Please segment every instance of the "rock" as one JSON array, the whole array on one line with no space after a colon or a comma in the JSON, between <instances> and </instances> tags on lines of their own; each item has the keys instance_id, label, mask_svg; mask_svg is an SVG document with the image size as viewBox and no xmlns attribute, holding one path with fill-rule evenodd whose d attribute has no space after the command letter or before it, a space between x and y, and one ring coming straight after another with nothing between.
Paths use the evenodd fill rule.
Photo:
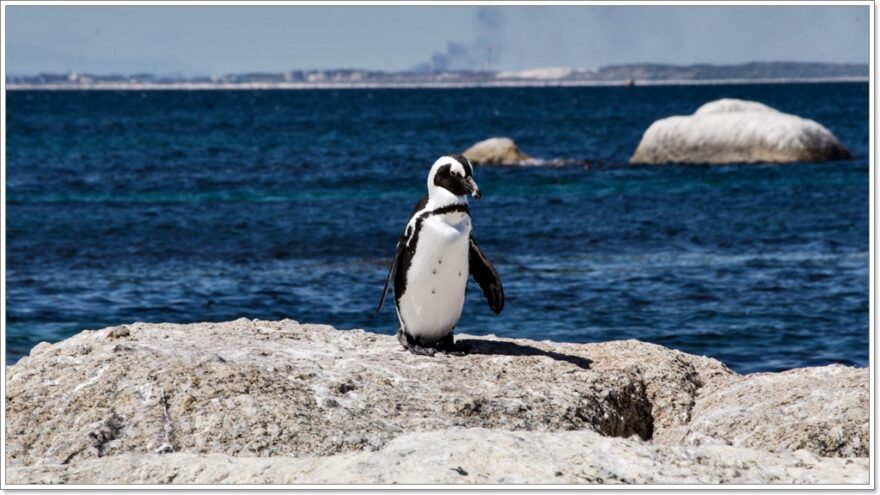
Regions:
<instances>
[{"instance_id":1,"label":"rock","mask_svg":"<svg viewBox=\"0 0 880 495\"><path fill-rule=\"evenodd\" d=\"M647 129L630 161L635 164L692 163L718 164L727 163L767 163L810 162L850 158L849 153L829 130L814 121L781 112L757 102L732 99L722 99L702 105L692 116L674 116L658 120Z\"/></svg>"},{"instance_id":2,"label":"rock","mask_svg":"<svg viewBox=\"0 0 880 495\"><path fill-rule=\"evenodd\" d=\"M521 152L513 140L505 137L494 137L479 142L473 145L463 152L463 155L475 165L539 165L540 161Z\"/></svg>"},{"instance_id":3,"label":"rock","mask_svg":"<svg viewBox=\"0 0 880 495\"><path fill-rule=\"evenodd\" d=\"M833 365L822 367L796 369L781 373L762 373L745 376L727 376L699 392L689 423L684 427L664 431L661 436L674 443L692 445L721 444L775 451L805 449L825 457L869 457L869 409L868 370Z\"/></svg>"},{"instance_id":4,"label":"rock","mask_svg":"<svg viewBox=\"0 0 880 495\"><path fill-rule=\"evenodd\" d=\"M462 484L610 484L641 483L660 484L717 483L753 484L792 483L868 484L869 459L843 459L821 458L804 451L780 454L723 446L685 447L659 447L638 440L606 437L590 431L538 432L451 428L447 430L402 434L376 452L362 451L323 457L235 457L219 454L124 454L102 459L90 459L74 464L44 464L8 469L7 478L10 484L166 484Z\"/></svg>"},{"instance_id":5,"label":"rock","mask_svg":"<svg viewBox=\"0 0 880 495\"><path fill-rule=\"evenodd\" d=\"M505 479L533 482L587 482L595 476L607 482L620 478L637 482L668 479L704 479L736 481L732 471L709 473L712 469L727 470L741 454L756 462L736 469L748 480L841 480L862 469L863 463L845 464L785 450L803 447L821 455L864 456L856 445L868 446L868 404L857 407L858 395L839 407L810 405L815 395L792 395L785 404L825 414L826 425L859 437L832 453L828 448L841 434L772 414L773 403L764 404L761 442L750 438L745 411L730 413L730 427L715 431L710 426L724 423L708 416L728 388L744 387L755 374L742 378L717 361L633 340L581 345L458 335L457 339L468 355L427 358L403 351L394 337L285 320L277 322L242 319L227 323L169 324L131 324L123 346L106 331L86 331L33 353L7 369L6 427L7 465L24 482L188 482L219 478L231 482L319 482L332 479L371 482L426 480L455 483ZM806 387L839 397L831 388L868 391L867 372L837 366L841 371L830 382L819 374ZM611 453L632 448L633 457L669 466L669 472L626 471L634 460ZM398 454L410 450L449 460L432 475L428 466L415 471L416 459ZM531 451L535 464L550 463L553 467L527 474L528 463L511 461ZM609 455L593 459L596 445L606 445ZM523 447L506 458L504 442ZM595 471L579 471L581 465L595 466ZM785 437L804 440L784 443Z\"/></svg>"},{"instance_id":6,"label":"rock","mask_svg":"<svg viewBox=\"0 0 880 495\"><path fill-rule=\"evenodd\" d=\"M120 326L118 327L112 327L106 330L108 339L116 339L130 336L130 330L125 326Z\"/></svg>"}]
</instances>

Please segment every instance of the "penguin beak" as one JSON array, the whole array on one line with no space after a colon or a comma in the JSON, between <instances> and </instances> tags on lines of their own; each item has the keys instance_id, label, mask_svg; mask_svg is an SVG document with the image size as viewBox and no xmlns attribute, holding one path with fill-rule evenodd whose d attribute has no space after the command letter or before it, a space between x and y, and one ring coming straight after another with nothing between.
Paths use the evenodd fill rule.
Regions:
<instances>
[{"instance_id":1,"label":"penguin beak","mask_svg":"<svg viewBox=\"0 0 880 495\"><path fill-rule=\"evenodd\" d=\"M467 190L475 199L480 199L481 195L479 188L473 178L474 177L467 177L466 181L465 186Z\"/></svg>"}]
</instances>

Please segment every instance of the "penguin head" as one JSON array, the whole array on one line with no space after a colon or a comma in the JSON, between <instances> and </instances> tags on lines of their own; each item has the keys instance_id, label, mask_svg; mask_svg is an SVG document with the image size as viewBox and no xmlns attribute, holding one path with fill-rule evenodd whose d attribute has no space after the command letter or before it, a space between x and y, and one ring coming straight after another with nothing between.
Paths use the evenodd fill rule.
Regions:
<instances>
[{"instance_id":1,"label":"penguin head","mask_svg":"<svg viewBox=\"0 0 880 495\"><path fill-rule=\"evenodd\" d=\"M481 196L480 191L473 177L473 168L468 159L461 155L445 155L435 161L429 174L428 181L429 196L450 193L457 197L463 197L469 194L478 200Z\"/></svg>"}]
</instances>

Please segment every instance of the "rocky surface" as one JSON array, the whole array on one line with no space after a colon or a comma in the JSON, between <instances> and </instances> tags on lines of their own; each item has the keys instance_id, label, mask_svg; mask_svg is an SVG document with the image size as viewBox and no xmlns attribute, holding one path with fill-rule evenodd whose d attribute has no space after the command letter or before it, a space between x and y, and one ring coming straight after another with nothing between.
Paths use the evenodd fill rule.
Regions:
<instances>
[{"instance_id":1,"label":"rocky surface","mask_svg":"<svg viewBox=\"0 0 880 495\"><path fill-rule=\"evenodd\" d=\"M693 115L668 117L655 122L647 129L631 159L632 164L693 163L705 164L813 162L848 158L850 154L831 132L817 122L781 112L757 102L732 99L723 99L704 104Z\"/></svg>"},{"instance_id":2,"label":"rocky surface","mask_svg":"<svg viewBox=\"0 0 880 495\"><path fill-rule=\"evenodd\" d=\"M427 358L403 352L392 336L337 330L325 325L243 320L188 325L137 324L81 333L57 344L41 344L7 372L7 483L99 483L226 482L230 483L519 482L527 483L636 482L862 482L867 479L866 459L834 459L820 456L865 457L868 446L868 371L837 366L797 370L786 373L738 376L717 361L633 340L581 345L481 337L457 336L468 355Z\"/></svg>"},{"instance_id":3,"label":"rocky surface","mask_svg":"<svg viewBox=\"0 0 880 495\"><path fill-rule=\"evenodd\" d=\"M512 139L504 137L494 137L479 142L473 145L463 152L463 155L475 165L537 165L542 162L522 152Z\"/></svg>"},{"instance_id":4,"label":"rocky surface","mask_svg":"<svg viewBox=\"0 0 880 495\"><path fill-rule=\"evenodd\" d=\"M691 445L718 444L767 449L775 451L805 449L825 457L869 457L869 417L869 380L868 369L836 366L796 369L781 373L761 373L744 376L729 376L700 391L691 414L691 419L686 426L663 431L655 440Z\"/></svg>"},{"instance_id":5,"label":"rocky surface","mask_svg":"<svg viewBox=\"0 0 880 495\"><path fill-rule=\"evenodd\" d=\"M360 451L324 457L236 457L219 454L124 454L72 464L45 464L12 470L14 481L19 483L124 484L451 484L471 483L492 484L612 484L633 483L656 484L724 483L746 484L795 483L867 484L868 459L824 459L805 451L774 455L751 449L711 446L691 448L655 446L639 440L606 437L589 431L550 432L503 431L480 428L454 429L402 434L377 451Z\"/></svg>"}]
</instances>

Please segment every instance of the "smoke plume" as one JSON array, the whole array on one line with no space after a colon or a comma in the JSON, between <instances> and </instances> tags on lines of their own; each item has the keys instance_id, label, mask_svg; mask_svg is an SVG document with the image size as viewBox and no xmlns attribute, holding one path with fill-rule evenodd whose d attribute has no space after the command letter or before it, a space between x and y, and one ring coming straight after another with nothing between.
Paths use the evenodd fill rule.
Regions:
<instances>
[{"instance_id":1,"label":"smoke plume","mask_svg":"<svg viewBox=\"0 0 880 495\"><path fill-rule=\"evenodd\" d=\"M473 40L467 44L451 41L447 42L446 51L433 53L429 60L419 64L415 67L415 71L432 72L438 72L460 70L492 70L494 66L501 58L501 34L504 21L501 9L490 7L481 7L476 11L475 20L477 32Z\"/></svg>"}]
</instances>

